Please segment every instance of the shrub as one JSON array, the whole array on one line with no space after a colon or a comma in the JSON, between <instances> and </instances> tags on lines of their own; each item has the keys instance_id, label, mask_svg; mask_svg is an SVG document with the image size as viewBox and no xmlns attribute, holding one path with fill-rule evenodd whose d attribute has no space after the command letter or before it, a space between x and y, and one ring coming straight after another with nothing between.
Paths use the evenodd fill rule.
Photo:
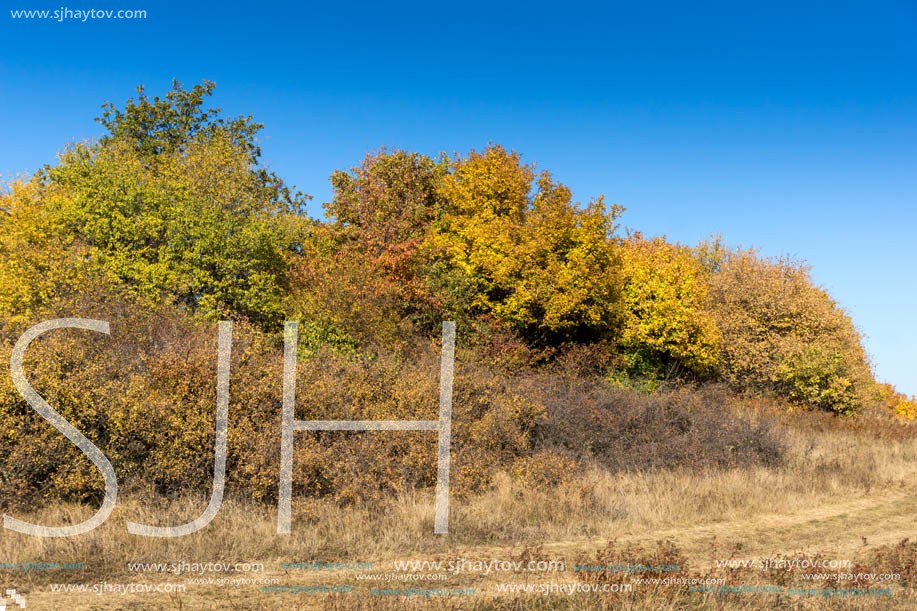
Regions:
<instances>
[{"instance_id":1,"label":"shrub","mask_svg":"<svg viewBox=\"0 0 917 611\"><path fill-rule=\"evenodd\" d=\"M458 497L487 489L497 471L505 470L529 485L546 487L574 469L577 462L597 461L613 469L676 467L737 466L778 461L782 451L779 437L768 424L732 416L725 397L713 391L680 391L641 396L586 377L558 360L552 371L508 373L490 370L462 349L457 360L454 391L452 489ZM111 336L75 330L54 331L34 342L26 356L25 372L34 389L108 455L124 489L141 488L168 495L191 490L208 495L212 481L215 403L216 327L175 305L138 303L101 282L58 302L46 314L48 318L76 315L111 321ZM439 353L436 346L424 341L412 348L365 357L321 349L298 365L296 418L330 420L437 419ZM326 432L295 434L294 490L297 497L328 497L343 503L378 500L394 492L432 487L436 478L436 433L426 432ZM262 332L241 320L234 324L230 385L227 479L229 492L271 502L277 495L281 406L282 350ZM0 471L4 479L0 503L30 503L59 498L96 502L102 493L101 478L91 463L20 398L6 369L0 376ZM5 326L0 357L7 361L14 341L28 324Z\"/></svg>"},{"instance_id":2,"label":"shrub","mask_svg":"<svg viewBox=\"0 0 917 611\"><path fill-rule=\"evenodd\" d=\"M668 468L731 468L759 464L772 465L781 463L786 447L783 437L772 421L741 416L730 406L730 396L723 388L711 387L695 390L684 388L658 392L648 395L616 388L603 381L571 383L547 376L535 376L519 387L546 406L546 420L537 430L539 447L556 448L581 461L595 461L612 470Z\"/></svg>"},{"instance_id":3,"label":"shrub","mask_svg":"<svg viewBox=\"0 0 917 611\"><path fill-rule=\"evenodd\" d=\"M108 456L124 489L139 488L169 495L191 490L207 495L212 485L216 396L217 326L198 319L179 306L136 302L101 284L97 291L90 287L46 312L48 318L77 315L111 321L111 336L72 329L54 331L32 343L24 363L25 374L36 391ZM335 353L324 348L298 365L296 417L300 419L358 420L389 419L400 420L437 419L439 353L426 342L407 355L383 353L371 358ZM344 503L379 499L392 492L431 487L436 479L436 432L315 432L295 434L294 490L297 497L329 497ZM263 333L243 321L235 321L233 336L228 433L227 481L230 492L266 502L276 499L280 450L282 350ZM532 453L532 432L543 417L544 408L518 392L512 380L458 360L454 393L452 490L459 496L483 489L497 470L510 468L518 458ZM73 444L41 418L15 390L7 367L0 375L0 472L3 478L0 504L37 503L52 499L98 501L104 488L98 471ZM29 324L6 326L0 356L8 363L12 345Z\"/></svg>"},{"instance_id":4,"label":"shrub","mask_svg":"<svg viewBox=\"0 0 917 611\"><path fill-rule=\"evenodd\" d=\"M913 398L901 402L896 405L896 411L899 416L906 419L913 420L917 419L917 400Z\"/></svg>"},{"instance_id":5,"label":"shrub","mask_svg":"<svg viewBox=\"0 0 917 611\"><path fill-rule=\"evenodd\" d=\"M843 353L817 346L801 346L795 350L787 351L783 361L778 365L773 378L779 393L799 403L846 414L854 413L859 405L853 381L847 374L849 368Z\"/></svg>"},{"instance_id":6,"label":"shrub","mask_svg":"<svg viewBox=\"0 0 917 611\"><path fill-rule=\"evenodd\" d=\"M514 480L529 488L536 489L545 489L557 486L574 473L577 467L576 463L564 454L555 450L541 450L530 456L522 456L513 463L510 472Z\"/></svg>"},{"instance_id":7,"label":"shrub","mask_svg":"<svg viewBox=\"0 0 917 611\"><path fill-rule=\"evenodd\" d=\"M760 257L755 251L732 251L720 261L711 277L710 310L717 322L723 338L718 367L720 377L735 390L756 393L775 394L797 403L814 406L841 414L848 414L875 400L875 389L870 367L858 333L847 314L822 290L813 285L805 266L787 259L772 260Z\"/></svg>"},{"instance_id":8,"label":"shrub","mask_svg":"<svg viewBox=\"0 0 917 611\"><path fill-rule=\"evenodd\" d=\"M413 330L404 316L405 304L400 298L396 283L380 267L373 264L357 252L341 244L335 229L317 224L300 252L289 257L291 285L286 308L291 319L300 319L300 348L306 354L314 354L322 345L336 352L358 352L372 345L389 345L403 341Z\"/></svg>"},{"instance_id":9,"label":"shrub","mask_svg":"<svg viewBox=\"0 0 917 611\"><path fill-rule=\"evenodd\" d=\"M110 321L110 336L73 329L53 331L31 344L23 366L30 384L64 417L102 449L112 463L123 487L152 488L166 494L188 489L208 494L212 483L216 397L216 325L196 319L175 305L138 302L133 298L121 297L107 288L86 287L83 293L58 303L46 313L46 318L78 316ZM27 404L14 388L8 368L0 373L0 437L6 451L0 459L0 470L7 479L0 502L31 503L53 498L96 501L102 492L100 475L84 455ZM270 433L279 416L280 364L264 357L270 354L267 341L243 322L237 322L234 331L227 469L229 483L243 482L248 492L262 497L268 488L261 469L252 468L268 458L251 450L253 441ZM8 363L12 345L27 325L8 326L3 335L2 354ZM276 488L276 478L271 478L270 489Z\"/></svg>"},{"instance_id":10,"label":"shrub","mask_svg":"<svg viewBox=\"0 0 917 611\"><path fill-rule=\"evenodd\" d=\"M893 385L889 384L880 384L878 388L879 395L886 408L893 414L901 418L908 420L913 420L917 419L917 397L910 397L897 391Z\"/></svg>"}]
</instances>

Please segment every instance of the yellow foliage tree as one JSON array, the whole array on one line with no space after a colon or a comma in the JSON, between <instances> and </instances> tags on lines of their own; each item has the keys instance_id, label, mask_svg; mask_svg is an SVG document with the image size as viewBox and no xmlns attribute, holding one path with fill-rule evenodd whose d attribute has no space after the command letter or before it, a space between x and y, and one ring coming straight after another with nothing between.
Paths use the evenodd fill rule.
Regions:
<instances>
[{"instance_id":1,"label":"yellow foliage tree","mask_svg":"<svg viewBox=\"0 0 917 611\"><path fill-rule=\"evenodd\" d=\"M451 172L443 178L441 187L448 208L436 224L427 247L464 273L471 288L471 308L498 316L523 333L535 339L594 338L606 335L617 323L617 293L620 287L619 266L612 236L622 207L605 205L601 197L582 207L573 203L569 188L554 182L547 171L536 176L533 166L522 163L519 155L494 144L481 152L473 151L451 163Z\"/></svg>"},{"instance_id":2,"label":"yellow foliage tree","mask_svg":"<svg viewBox=\"0 0 917 611\"><path fill-rule=\"evenodd\" d=\"M718 359L720 340L720 334L713 318L706 309L708 289L708 273L687 248L666 242L663 238L645 239L638 233L622 241L622 260L626 281L623 291L624 318L619 343L625 351L631 369L638 373L662 373L671 368L680 366L696 374L705 375L711 373Z\"/></svg>"},{"instance_id":3,"label":"yellow foliage tree","mask_svg":"<svg viewBox=\"0 0 917 611\"><path fill-rule=\"evenodd\" d=\"M878 385L878 391L882 400L890 411L894 414L904 419L913 420L917 419L917 396L913 396L909 397L902 393L898 392L894 386L886 383Z\"/></svg>"},{"instance_id":4,"label":"yellow foliage tree","mask_svg":"<svg viewBox=\"0 0 917 611\"><path fill-rule=\"evenodd\" d=\"M44 202L50 199L67 199L67 192L58 186L44 184L33 178L22 178L9 184L4 192L0 194L0 324L17 324L31 320L63 292L75 290L84 285L87 270L85 262L86 249L62 231L62 225L45 207Z\"/></svg>"},{"instance_id":5,"label":"yellow foliage tree","mask_svg":"<svg viewBox=\"0 0 917 611\"><path fill-rule=\"evenodd\" d=\"M761 257L753 250L727 252L720 260L711 278L711 310L724 336L723 347L718 368L723 379L737 390L778 394L798 403L846 414L854 412L876 398L872 372L859 335L848 315L824 291L813 284L804 265L787 259L772 260Z\"/></svg>"}]
</instances>

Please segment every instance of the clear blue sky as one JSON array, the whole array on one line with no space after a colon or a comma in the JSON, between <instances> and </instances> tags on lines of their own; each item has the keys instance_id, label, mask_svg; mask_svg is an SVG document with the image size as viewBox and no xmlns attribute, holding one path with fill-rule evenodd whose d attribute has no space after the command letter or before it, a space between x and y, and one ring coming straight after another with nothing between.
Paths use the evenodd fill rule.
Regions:
<instances>
[{"instance_id":1,"label":"clear blue sky","mask_svg":"<svg viewBox=\"0 0 917 611\"><path fill-rule=\"evenodd\" d=\"M145 9L146 20L13 20L8 9L58 9L65 6L12 0L0 15L0 171L4 176L41 167L67 142L99 135L93 120L104 100L123 102L140 82L152 93L164 93L174 76L189 86L205 78L218 83L214 103L232 114L251 113L267 126L261 137L266 161L291 183L314 196L312 214L329 198L329 172L358 163L366 151L386 144L427 153L465 150L495 142L516 150L570 186L581 201L600 194L626 207L625 226L691 244L717 231L732 245L757 245L767 254L788 253L811 262L814 276L849 311L864 334L879 376L917 394L917 288L913 276L917 253L917 2L910 0L861 2L579 3L422 2L256 3L246 8L208 2L214 8L142 0L102 1L67 8Z\"/></svg>"}]
</instances>

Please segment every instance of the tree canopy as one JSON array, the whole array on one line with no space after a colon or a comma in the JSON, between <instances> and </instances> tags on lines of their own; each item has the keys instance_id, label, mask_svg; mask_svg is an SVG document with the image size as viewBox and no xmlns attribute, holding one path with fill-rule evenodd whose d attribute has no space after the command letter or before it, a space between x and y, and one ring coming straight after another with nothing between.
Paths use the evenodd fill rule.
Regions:
<instances>
[{"instance_id":1,"label":"tree canopy","mask_svg":"<svg viewBox=\"0 0 917 611\"><path fill-rule=\"evenodd\" d=\"M250 116L224 117L220 109L205 106L215 84L205 81L186 90L176 81L164 97L149 97L142 88L122 106L106 103L98 120L107 131L99 140L68 146L55 162L33 175L10 182L0 196L0 317L4 326L31 320L89 285L145 303L164 302L206 319L229 317L247 321L276 342L284 319L302 319L301 339L307 356L325 348L349 354L369 354L380 345L432 339L442 319L456 320L471 345L503 343L501 350L529 351L532 362L550 360L577 347L593 348L603 376L724 382L741 392L766 394L840 413L852 413L879 395L861 339L848 316L809 277L803 267L711 241L694 248L639 234L618 235L618 222L625 209L598 196L582 204L549 172L525 162L520 154L496 144L462 154L431 156L393 148L368 153L359 165L330 174L333 196L324 206L327 219L309 219L305 206L307 199L260 163L259 124Z\"/></svg>"}]
</instances>

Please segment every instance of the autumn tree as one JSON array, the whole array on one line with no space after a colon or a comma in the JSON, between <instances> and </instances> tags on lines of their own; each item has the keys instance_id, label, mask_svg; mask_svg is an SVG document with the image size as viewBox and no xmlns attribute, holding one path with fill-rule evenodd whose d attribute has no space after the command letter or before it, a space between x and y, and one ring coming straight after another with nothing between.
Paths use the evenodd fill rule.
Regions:
<instances>
[{"instance_id":1,"label":"autumn tree","mask_svg":"<svg viewBox=\"0 0 917 611\"><path fill-rule=\"evenodd\" d=\"M441 214L442 198L438 191L438 183L446 169L443 163L417 153L382 149L366 155L361 164L348 170L337 170L331 176L333 199L324 205L329 222L315 225L301 252L291 259L293 283L290 301L292 312L308 325L300 330L305 350L311 350L322 344L350 351L358 344L389 344L401 342L443 319L436 292L428 287L427 268L430 259L423 247L434 220Z\"/></svg>"},{"instance_id":2,"label":"autumn tree","mask_svg":"<svg viewBox=\"0 0 917 611\"><path fill-rule=\"evenodd\" d=\"M724 338L717 368L722 379L739 391L774 394L794 402L848 415L877 399L871 368L859 334L849 317L825 291L814 285L804 264L785 258L774 260L763 257L753 250L734 250L727 253L711 277L710 309Z\"/></svg>"},{"instance_id":3,"label":"autumn tree","mask_svg":"<svg viewBox=\"0 0 917 611\"><path fill-rule=\"evenodd\" d=\"M260 152L253 138L260 126L245 118L225 121L217 109L202 110L203 98L211 93L212 83L185 92L177 82L165 100L149 100L142 92L138 101L129 100L122 112L108 104L101 120L110 132L97 142L72 145L61 154L57 164L47 166L18 190L19 207L32 205L31 220L54 239L86 250L83 258L98 272L137 295L173 300L213 319L229 313L246 317L263 328L276 330L283 318L285 293L289 286L285 255L298 251L310 224L304 214L304 196L293 194L279 178L256 163Z\"/></svg>"},{"instance_id":4,"label":"autumn tree","mask_svg":"<svg viewBox=\"0 0 917 611\"><path fill-rule=\"evenodd\" d=\"M622 241L621 250L625 283L622 293L624 317L618 342L625 355L628 369L637 374L656 376L669 374L684 370L703 376L711 375L718 360L721 338L715 320L706 309L708 292L708 273L688 248L667 242L664 238L646 239L637 233Z\"/></svg>"},{"instance_id":5,"label":"autumn tree","mask_svg":"<svg viewBox=\"0 0 917 611\"><path fill-rule=\"evenodd\" d=\"M608 336L617 323L617 296L620 285L618 262L612 237L621 208L606 205L601 197L582 207L573 203L570 189L554 181L548 171L537 174L532 166L522 163L519 155L494 144L481 152L473 151L450 162L450 171L442 180L441 192L446 200L446 211L437 222L428 248L464 276L471 310L493 314L509 323L522 334L538 342L596 339Z\"/></svg>"},{"instance_id":6,"label":"autumn tree","mask_svg":"<svg viewBox=\"0 0 917 611\"><path fill-rule=\"evenodd\" d=\"M45 201L66 197L59 188L22 177L7 185L7 189L0 193L0 326L28 322L46 310L51 303L64 294L84 286L90 274L86 260L87 248L64 233L61 220L48 213Z\"/></svg>"},{"instance_id":7,"label":"autumn tree","mask_svg":"<svg viewBox=\"0 0 917 611\"><path fill-rule=\"evenodd\" d=\"M405 306L406 313L422 306L423 302L430 299L424 278L424 268L428 260L423 248L434 221L442 215L444 200L438 186L447 169L444 163L424 155L397 150L389 151L383 149L366 156L361 165L348 172L338 170L330 176L335 195L325 208L342 246L354 257L362 259L367 267L389 279L391 287Z\"/></svg>"}]
</instances>

